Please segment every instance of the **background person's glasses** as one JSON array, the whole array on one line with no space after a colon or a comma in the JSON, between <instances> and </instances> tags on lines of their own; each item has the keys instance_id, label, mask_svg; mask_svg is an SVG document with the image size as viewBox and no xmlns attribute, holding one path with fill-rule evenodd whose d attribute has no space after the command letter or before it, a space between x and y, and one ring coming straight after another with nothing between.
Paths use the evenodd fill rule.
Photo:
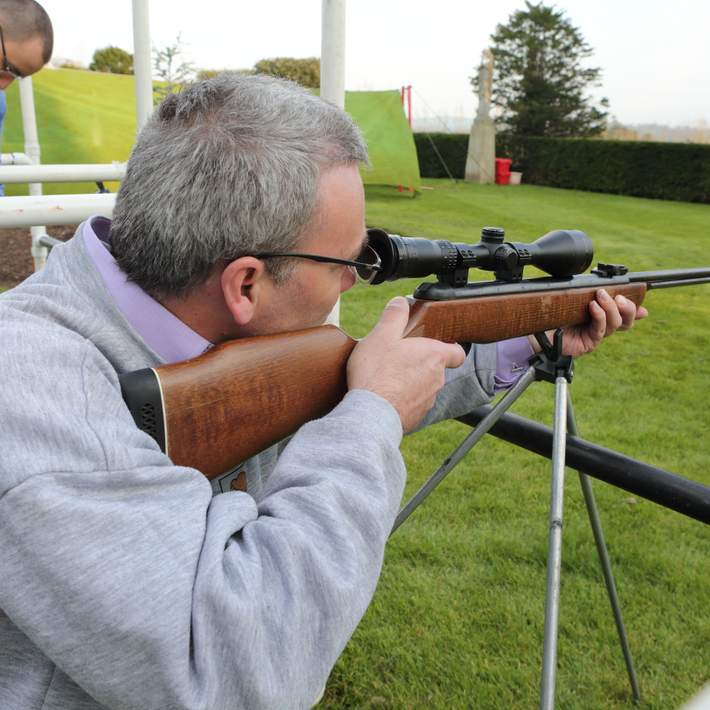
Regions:
<instances>
[{"instance_id":1,"label":"background person's glasses","mask_svg":"<svg viewBox=\"0 0 710 710\"><path fill-rule=\"evenodd\" d=\"M252 255L258 259L281 258L301 258L323 263L328 263L344 265L351 267L362 281L370 283L381 269L381 261L379 256L371 246L366 245L356 260L348 260L312 254L283 252L263 252Z\"/></svg>"}]
</instances>

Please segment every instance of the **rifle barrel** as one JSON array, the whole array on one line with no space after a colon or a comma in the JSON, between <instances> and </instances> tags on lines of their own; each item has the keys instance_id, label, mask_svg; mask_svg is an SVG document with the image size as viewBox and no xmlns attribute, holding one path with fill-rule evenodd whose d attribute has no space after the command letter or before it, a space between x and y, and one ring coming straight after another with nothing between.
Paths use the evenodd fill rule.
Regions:
<instances>
[{"instance_id":1,"label":"rifle barrel","mask_svg":"<svg viewBox=\"0 0 710 710\"><path fill-rule=\"evenodd\" d=\"M706 278L702 278L682 280L651 282L647 284L648 290L683 286L698 285L706 283L710 283L710 277Z\"/></svg>"},{"instance_id":2,"label":"rifle barrel","mask_svg":"<svg viewBox=\"0 0 710 710\"><path fill-rule=\"evenodd\" d=\"M710 268L691 268L689 269L663 270L659 271L636 272L630 273L628 275L630 282L643 282L647 284L648 289L654 289L690 285L696 285L710 282Z\"/></svg>"}]
</instances>

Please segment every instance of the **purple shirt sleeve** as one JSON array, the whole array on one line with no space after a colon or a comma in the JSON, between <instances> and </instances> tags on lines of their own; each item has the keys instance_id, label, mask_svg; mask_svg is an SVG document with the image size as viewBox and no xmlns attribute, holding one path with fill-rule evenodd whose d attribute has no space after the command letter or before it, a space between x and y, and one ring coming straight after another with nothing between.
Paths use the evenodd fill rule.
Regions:
<instances>
[{"instance_id":1,"label":"purple shirt sleeve","mask_svg":"<svg viewBox=\"0 0 710 710\"><path fill-rule=\"evenodd\" d=\"M510 388L528 368L528 362L534 353L533 349L527 337L521 337L497 342L497 365L494 380L495 392Z\"/></svg>"}]
</instances>

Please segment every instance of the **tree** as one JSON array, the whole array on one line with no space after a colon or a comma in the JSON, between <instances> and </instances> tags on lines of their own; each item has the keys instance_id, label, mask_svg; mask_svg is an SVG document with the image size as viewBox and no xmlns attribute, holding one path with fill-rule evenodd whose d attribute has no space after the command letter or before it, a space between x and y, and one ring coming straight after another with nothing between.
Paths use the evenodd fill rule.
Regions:
<instances>
[{"instance_id":1,"label":"tree","mask_svg":"<svg viewBox=\"0 0 710 710\"><path fill-rule=\"evenodd\" d=\"M281 57L270 59L262 59L253 66L256 73L261 73L291 80L309 88L320 88L320 59L316 57L298 59L296 58Z\"/></svg>"},{"instance_id":2,"label":"tree","mask_svg":"<svg viewBox=\"0 0 710 710\"><path fill-rule=\"evenodd\" d=\"M133 74L133 55L119 47L113 46L109 46L95 50L89 69L93 71L121 74Z\"/></svg>"},{"instance_id":3,"label":"tree","mask_svg":"<svg viewBox=\"0 0 710 710\"><path fill-rule=\"evenodd\" d=\"M491 38L495 62L493 75L492 104L497 110L496 122L503 131L515 136L582 137L599 135L605 130L607 112L594 105L591 97L584 95L588 89L600 85L601 69L584 67L584 61L593 55L593 50L585 41L579 29L575 28L561 11L540 3L532 4L526 0L526 8L512 14L505 25L499 24ZM608 100L602 99L599 103L602 108L608 107ZM477 76L470 80L477 87Z\"/></svg>"},{"instance_id":4,"label":"tree","mask_svg":"<svg viewBox=\"0 0 710 710\"><path fill-rule=\"evenodd\" d=\"M169 94L181 89L193 79L195 74L194 64L183 59L183 45L179 33L174 43L166 46L161 49L153 48L153 65L154 75L160 83L154 86L153 90L154 96L154 103L158 103Z\"/></svg>"}]
</instances>

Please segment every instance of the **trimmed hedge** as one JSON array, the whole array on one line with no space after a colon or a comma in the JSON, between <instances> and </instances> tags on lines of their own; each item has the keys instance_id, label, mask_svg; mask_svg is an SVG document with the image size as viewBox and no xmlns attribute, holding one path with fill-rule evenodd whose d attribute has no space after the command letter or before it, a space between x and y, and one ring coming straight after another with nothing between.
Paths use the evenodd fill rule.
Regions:
<instances>
[{"instance_id":1,"label":"trimmed hedge","mask_svg":"<svg viewBox=\"0 0 710 710\"><path fill-rule=\"evenodd\" d=\"M468 134L440 133L414 133L414 138L419 164L420 173L421 177L438 178L445 178L449 177L437 154L437 150L454 179L463 179L465 174L465 167L469 138Z\"/></svg>"},{"instance_id":2,"label":"trimmed hedge","mask_svg":"<svg viewBox=\"0 0 710 710\"><path fill-rule=\"evenodd\" d=\"M524 172L524 183L662 199L710 203L710 145L677 143L614 141L586 139L522 138L512 140L499 136L497 140L497 154L512 157L515 168ZM468 140L467 134L429 134L439 150L455 178L463 178ZM419 160L420 170L422 177L448 177L435 153L427 134L414 134Z\"/></svg>"}]
</instances>

